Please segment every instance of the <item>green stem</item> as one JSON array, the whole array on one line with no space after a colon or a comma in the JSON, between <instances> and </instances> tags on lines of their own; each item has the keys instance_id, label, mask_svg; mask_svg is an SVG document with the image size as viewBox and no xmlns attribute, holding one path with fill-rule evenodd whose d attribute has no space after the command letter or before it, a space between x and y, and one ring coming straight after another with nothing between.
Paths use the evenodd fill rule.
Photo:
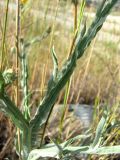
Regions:
<instances>
[{"instance_id":1,"label":"green stem","mask_svg":"<svg viewBox=\"0 0 120 160\"><path fill-rule=\"evenodd\" d=\"M43 141L45 134L48 123L53 110L54 106L54 104L50 111L44 126L42 135L40 145L41 148Z\"/></svg>"},{"instance_id":2,"label":"green stem","mask_svg":"<svg viewBox=\"0 0 120 160\"><path fill-rule=\"evenodd\" d=\"M16 95L15 94L16 98L15 96L16 106L18 106L18 101L19 89L18 85L19 87L18 75L19 61L18 57L19 55L19 43L20 29L20 1L18 0L16 0L16 6L17 4L16 11L16 43L15 41L16 45L15 43L16 47L16 71L17 75L16 84L16 91L15 89ZM20 160L22 159L21 156L22 158L21 151L21 147L22 149L20 138L20 132L19 128L17 128L18 134L18 142L19 148Z\"/></svg>"},{"instance_id":3,"label":"green stem","mask_svg":"<svg viewBox=\"0 0 120 160\"><path fill-rule=\"evenodd\" d=\"M67 108L68 99L70 91L70 85L71 87L70 83L71 85L70 81L72 80L69 80L66 85L65 93L64 100L64 104L61 118L60 123L59 130L60 128L60 134L59 138L61 139L62 132L63 128L63 125L65 117L67 110L68 106Z\"/></svg>"},{"instance_id":4,"label":"green stem","mask_svg":"<svg viewBox=\"0 0 120 160\"><path fill-rule=\"evenodd\" d=\"M23 131L23 133L22 137L23 135L22 139L23 153L23 157L22 155L23 159L23 160L27 160L28 157L30 152L32 149L31 142L32 138L31 135L31 131L30 126L29 128Z\"/></svg>"}]
</instances>

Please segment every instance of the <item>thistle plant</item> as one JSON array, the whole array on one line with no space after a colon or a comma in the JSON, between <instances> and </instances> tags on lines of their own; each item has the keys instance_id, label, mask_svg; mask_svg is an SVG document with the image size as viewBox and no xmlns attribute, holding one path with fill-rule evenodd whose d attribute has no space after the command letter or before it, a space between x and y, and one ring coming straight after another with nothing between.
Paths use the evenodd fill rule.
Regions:
<instances>
[{"instance_id":1,"label":"thistle plant","mask_svg":"<svg viewBox=\"0 0 120 160\"><path fill-rule=\"evenodd\" d=\"M70 159L71 156L75 154L111 154L116 153L114 154L120 153L120 146L111 146L101 147L103 135L106 130L106 125L109 115L108 111L105 110L96 130L96 134L93 140L92 144L85 146L78 146L74 147L70 144L78 139L84 139L92 135L80 135L61 144L58 144L54 139L52 144L46 145L42 145L40 149L39 139L38 139L40 131L46 122L50 112L54 105L58 97L60 92L70 78L76 66L77 60L83 55L90 44L96 35L98 31L102 28L102 26L111 10L114 5L116 4L117 0L104 0L101 5L97 11L94 19L87 31L85 24L82 30L77 32L77 38L75 46L71 55L66 61L60 71L58 68L58 61L56 55L55 50L52 51L52 56L54 68L50 79L48 83L47 90L45 96L42 101L39 105L37 111L32 119L28 111L24 110L27 114L27 115L20 111L15 104L6 93L5 88L6 84L6 80L4 72L0 72L0 110L5 113L20 130L21 146L21 155L23 160L36 160L41 157L55 157L59 159ZM11 76L7 76L10 82L13 75ZM26 68L27 67L23 65L25 68L22 69L26 72ZM26 85L26 79L23 79L25 83L23 84ZM27 93L25 90L24 94L26 95ZM25 61L22 63L25 64ZM22 61L24 60L26 59L22 59Z\"/></svg>"}]
</instances>

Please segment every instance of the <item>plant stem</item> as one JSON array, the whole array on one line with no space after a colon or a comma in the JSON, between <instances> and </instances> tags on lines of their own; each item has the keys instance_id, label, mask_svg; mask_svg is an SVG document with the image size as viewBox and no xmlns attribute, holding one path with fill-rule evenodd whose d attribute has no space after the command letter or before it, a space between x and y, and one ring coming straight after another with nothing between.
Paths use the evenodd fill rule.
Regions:
<instances>
[{"instance_id":1,"label":"plant stem","mask_svg":"<svg viewBox=\"0 0 120 160\"><path fill-rule=\"evenodd\" d=\"M74 33L76 31L77 27L77 8L78 4L76 3L74 3Z\"/></svg>"},{"instance_id":2,"label":"plant stem","mask_svg":"<svg viewBox=\"0 0 120 160\"><path fill-rule=\"evenodd\" d=\"M16 0L16 6L17 4L16 11L16 43L15 41L16 45L15 43L16 47L16 74L17 72L16 87L15 91L16 93L15 99L16 103L16 106L18 106L18 101L19 87L18 74L19 70L18 72L19 64L19 43L20 29L20 1L18 0ZM18 138L18 144L20 156L20 160L22 159L21 156L21 147L20 134L20 130L21 129L17 128Z\"/></svg>"},{"instance_id":3,"label":"plant stem","mask_svg":"<svg viewBox=\"0 0 120 160\"><path fill-rule=\"evenodd\" d=\"M50 48L49 52L51 52L51 50L53 43L54 36L55 24L56 19L58 11L59 5L59 0L57 0L57 4L55 14L55 18L53 23L52 32L50 44ZM43 141L46 129L48 122L53 110L54 105L53 105L50 111L46 121L44 127L41 140L40 145L41 146ZM44 81L45 81L47 68L49 61L49 54L47 60L45 67Z\"/></svg>"},{"instance_id":4,"label":"plant stem","mask_svg":"<svg viewBox=\"0 0 120 160\"><path fill-rule=\"evenodd\" d=\"M9 0L7 0L6 8L6 12L4 24L4 26L3 30L4 28L3 32L3 36L2 45L1 58L1 68L0 66L1 70L3 69L4 59L4 50L6 37L7 23L8 18L9 4Z\"/></svg>"},{"instance_id":5,"label":"plant stem","mask_svg":"<svg viewBox=\"0 0 120 160\"><path fill-rule=\"evenodd\" d=\"M54 104L50 111L44 126L42 135L40 145L41 148L43 141L46 130L49 120L53 110L54 106Z\"/></svg>"},{"instance_id":6,"label":"plant stem","mask_svg":"<svg viewBox=\"0 0 120 160\"><path fill-rule=\"evenodd\" d=\"M72 76L68 81L66 85L65 93L64 98L64 104L61 118L60 123L60 128L59 126L60 132L60 139L61 137L63 127L63 123L67 115L68 108L67 103L68 105L68 100L70 92L71 83L72 79ZM73 3L74 5L74 36L71 44L70 47L68 54L67 60L69 58L72 53L74 46L77 36L77 6L78 4L77 3Z\"/></svg>"}]
</instances>

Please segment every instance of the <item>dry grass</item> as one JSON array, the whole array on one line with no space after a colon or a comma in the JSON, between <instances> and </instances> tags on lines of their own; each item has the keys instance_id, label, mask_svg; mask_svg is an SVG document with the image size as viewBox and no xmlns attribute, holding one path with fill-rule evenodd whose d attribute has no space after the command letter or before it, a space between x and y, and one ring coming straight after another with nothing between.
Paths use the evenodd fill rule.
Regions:
<instances>
[{"instance_id":1,"label":"dry grass","mask_svg":"<svg viewBox=\"0 0 120 160\"><path fill-rule=\"evenodd\" d=\"M120 38L120 33L118 29L118 24L112 23L113 27L114 28L110 29L106 27L101 31L92 45L88 49L85 55L79 60L78 65L75 72L73 76L72 83L70 90L70 95L67 103L81 103L94 104L96 97L99 99L100 103L106 103L106 102L112 106L115 103L120 101L120 91L119 93L120 85L120 65L119 60L120 44L119 46ZM69 26L69 22L73 22L72 7L68 1L66 6L61 1L58 11L57 17L62 18L62 22L54 22L54 17L55 6L52 0L48 7L45 1L37 1L33 4L32 2L29 6L29 8L22 16L22 27L21 32L26 42L34 38L33 37L40 35L50 26L51 28L54 23L54 31L53 42L59 61L59 69L67 57L68 50L73 36L73 25ZM30 96L32 108L36 107L39 102L38 100L40 96L44 94L46 90L46 85L51 74L52 70L52 61L50 57L49 60L49 67L45 68L47 58L51 56L50 55L50 48L51 34L40 43L37 43L31 46L27 51L29 70L29 84L30 90L33 94ZM0 115L0 133L2 133L5 141L2 145L0 155L0 160L7 155L11 154L13 137L13 127L8 119L2 115ZM15 55L11 52L11 48L15 46L14 41L15 43L15 12L11 11L9 18L7 29L7 33L6 50L8 57L8 61L6 65L7 68L15 68ZM64 133L62 139L66 139L73 136L79 132L81 132L81 124L75 119L68 115L68 116L64 124L63 131ZM58 125L59 119L55 120L54 126L49 126L47 135L51 137L55 137L58 132L58 127L56 130L52 129ZM115 130L111 130L111 136L106 138L105 144L109 144L112 143L115 133L119 132ZM43 16L36 17L29 11L35 8L43 13ZM0 16L2 17L0 21L0 26L2 26L3 18L5 13L4 8L0 8ZM63 103L64 91L63 89L57 103ZM114 143L117 144L119 140L119 133L115 138ZM79 126L79 130L73 132L75 125ZM45 80L42 79L46 68L46 75ZM0 38L2 34L2 30L0 30ZM7 127L3 129L3 123ZM112 157L106 157L106 159L112 159ZM42 87L41 88L41 83L45 81ZM68 127L70 122L73 126ZM89 24L91 19L87 18ZM115 36L116 39L111 38L111 36ZM49 19L46 18L52 16L53 18ZM95 159L95 157L90 157L91 159ZM88 12L91 12L90 8ZM3 130L5 129L5 135ZM1 45L1 38L0 43ZM110 25L110 23L107 24Z\"/></svg>"},{"instance_id":2,"label":"dry grass","mask_svg":"<svg viewBox=\"0 0 120 160\"><path fill-rule=\"evenodd\" d=\"M74 74L71 89L69 100L69 103L73 102L88 103L93 103L96 97L99 96L102 101L106 101L113 102L120 96L118 91L119 87L119 72L120 68L118 58L119 60L119 53L120 49L118 44L119 42L119 36L110 38L119 34L118 29L118 24L112 22L113 29L106 27L111 24L105 23L103 29L99 34L96 39L94 43L87 51L86 56L82 57ZM61 2L58 9L57 18L62 20L62 22L54 21L55 12L55 8L52 0L47 7L47 5L45 1L40 4L37 0L35 4L29 5L29 9L23 14L22 19L22 35L26 41L30 41L34 37L42 34L48 26L52 26L54 22L54 36L53 42L59 61L59 68L66 59L72 37L72 23L70 28L68 26L68 22L73 23L72 7L68 1L66 7L63 2ZM40 96L41 88L42 77L47 58L51 56L49 51L50 41L52 35L50 35L40 43L41 44L37 43L31 46L27 51L29 67L29 79L30 89L37 90L37 95ZM14 30L15 24L14 17L15 19L15 13L14 10L11 14L7 28L7 36L8 36L6 44L8 56L9 61L8 66L13 67L15 66L13 62L15 61L14 56L11 52L11 47L14 46L15 34ZM51 58L49 58L49 69L47 66L45 85L42 92L45 92L45 87L50 75L52 71L52 63ZM37 7L41 13L42 12L44 16L41 15L38 17L33 16L29 11ZM4 14L4 10L1 7L0 14ZM52 18L51 20L47 20L47 16L51 16ZM62 98L59 98L59 102L62 102ZM64 10L64 17L61 16ZM88 21L91 21L89 16ZM43 17L46 16L46 19ZM1 21L2 24L2 18Z\"/></svg>"}]
</instances>

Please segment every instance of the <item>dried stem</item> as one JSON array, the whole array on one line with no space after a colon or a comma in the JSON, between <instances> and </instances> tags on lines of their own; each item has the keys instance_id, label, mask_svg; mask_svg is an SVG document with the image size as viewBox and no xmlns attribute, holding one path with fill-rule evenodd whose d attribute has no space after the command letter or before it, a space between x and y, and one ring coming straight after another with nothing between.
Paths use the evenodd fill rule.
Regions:
<instances>
[{"instance_id":1,"label":"dried stem","mask_svg":"<svg viewBox=\"0 0 120 160\"><path fill-rule=\"evenodd\" d=\"M15 96L16 106L18 106L18 102L19 88L18 72L19 64L19 43L20 29L20 1L18 0L16 0L16 6L17 4L16 9L16 43L15 41L16 49L16 70L17 76L16 83L15 94L16 92ZM17 128L18 136L18 144L20 156L20 160L21 158L21 145L20 134L20 130L21 129Z\"/></svg>"},{"instance_id":2,"label":"dried stem","mask_svg":"<svg viewBox=\"0 0 120 160\"><path fill-rule=\"evenodd\" d=\"M58 11L59 5L59 0L57 0L56 12L55 13L55 18L53 23L52 32L50 44L50 48L49 52L50 54L51 50L53 43L54 37L55 23ZM53 105L47 118L46 122L44 126L43 132L40 144L41 147L43 141L47 126L48 122L53 110L54 105ZM49 53L48 56L45 68L44 81L46 77L46 75L47 68L49 61Z\"/></svg>"},{"instance_id":3,"label":"dried stem","mask_svg":"<svg viewBox=\"0 0 120 160\"><path fill-rule=\"evenodd\" d=\"M3 32L3 36L2 45L1 58L1 71L3 69L4 59L4 50L6 37L7 23L8 18L9 4L9 0L7 0L6 11L5 20L4 22L4 26L3 30L4 28Z\"/></svg>"}]
</instances>

